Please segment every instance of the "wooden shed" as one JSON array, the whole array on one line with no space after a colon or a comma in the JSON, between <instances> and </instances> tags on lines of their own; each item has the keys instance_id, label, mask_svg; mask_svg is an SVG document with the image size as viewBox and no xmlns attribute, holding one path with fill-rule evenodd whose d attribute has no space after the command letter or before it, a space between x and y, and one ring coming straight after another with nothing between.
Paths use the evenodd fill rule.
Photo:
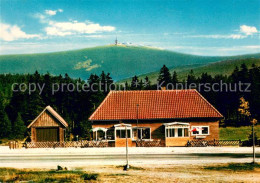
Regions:
<instances>
[{"instance_id":1,"label":"wooden shed","mask_svg":"<svg viewBox=\"0 0 260 183\"><path fill-rule=\"evenodd\" d=\"M30 125L26 128L31 128L31 141L34 142L48 142L46 141L53 142L60 142L64 141L66 127L67 129L68 125L68 124L52 107L48 106L30 123Z\"/></svg>"}]
</instances>

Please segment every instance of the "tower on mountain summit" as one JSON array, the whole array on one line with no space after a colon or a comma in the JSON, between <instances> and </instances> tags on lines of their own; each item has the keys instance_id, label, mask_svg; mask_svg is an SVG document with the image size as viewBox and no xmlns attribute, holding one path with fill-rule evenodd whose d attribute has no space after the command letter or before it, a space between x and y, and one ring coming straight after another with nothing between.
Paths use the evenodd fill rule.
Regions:
<instances>
[{"instance_id":1,"label":"tower on mountain summit","mask_svg":"<svg viewBox=\"0 0 260 183\"><path fill-rule=\"evenodd\" d=\"M117 36L115 40L115 45L118 45L118 41Z\"/></svg>"}]
</instances>

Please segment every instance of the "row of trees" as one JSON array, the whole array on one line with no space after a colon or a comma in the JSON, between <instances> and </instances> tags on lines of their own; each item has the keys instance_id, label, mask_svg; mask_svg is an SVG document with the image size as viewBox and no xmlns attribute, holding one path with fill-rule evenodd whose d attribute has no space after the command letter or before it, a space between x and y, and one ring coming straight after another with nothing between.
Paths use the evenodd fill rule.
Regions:
<instances>
[{"instance_id":1,"label":"row of trees","mask_svg":"<svg viewBox=\"0 0 260 183\"><path fill-rule=\"evenodd\" d=\"M235 68L231 75L217 75L213 76L207 73L203 73L198 77L195 76L193 70L191 70L184 81L180 81L176 72L175 71L171 74L169 70L165 65L161 68L157 81L159 83L151 85L151 84L147 76L144 83L137 76L133 76L130 87L131 90L138 89L158 89L158 86L163 87L170 86L169 89L196 89L214 106L225 116L225 119L223 125L235 126L248 125L250 124L249 120L244 118L238 111L240 103L240 98L243 97L251 104L250 109L253 117L259 120L260 114L260 94L260 67L257 67L254 63L249 69L245 64L241 64L240 68L236 67Z\"/></svg>"},{"instance_id":2,"label":"row of trees","mask_svg":"<svg viewBox=\"0 0 260 183\"><path fill-rule=\"evenodd\" d=\"M88 119L90 115L104 98L108 92L97 88L98 91L95 92L90 89L90 85L86 85L85 88L86 92L82 91L82 87L85 84L101 83L102 87L110 83L114 83L109 73L102 72L100 76L91 74L87 82L80 79L72 79L66 74L64 76L53 76L48 73L43 75L39 74L37 71L33 74L23 75L0 75L0 81L3 81L0 86L1 91L0 110L0 138L20 138L26 136L26 128L35 117L37 117L44 108L48 105L52 106L69 124L69 130L67 130L67 135L71 134L86 138L88 138L90 133L91 125ZM36 86L45 86L42 91L37 87L33 92L29 92L28 87L31 84L36 84ZM75 86L80 85L81 91L76 88L72 90L68 88L73 85ZM19 83L14 86L14 91L9 95L13 83ZM19 134L15 132L19 129ZM60 90L53 91L55 88ZM23 83L22 88L21 87L20 83ZM4 90L8 87L9 90Z\"/></svg>"},{"instance_id":3,"label":"row of trees","mask_svg":"<svg viewBox=\"0 0 260 183\"><path fill-rule=\"evenodd\" d=\"M51 105L69 124L68 134L78 135L83 138L89 138L91 127L88 118L102 101L110 90L110 85L114 83L114 88L117 88L109 73L102 72L101 75L91 74L88 80L84 81L80 79L72 79L66 74L63 76L53 76L48 73L43 75L36 71L34 74L20 75L5 74L0 75L0 138L21 138L27 136L26 127L47 105ZM251 92L244 92L239 90L235 91L221 91L217 92L212 90L208 91L205 86L198 88L201 94L221 112L225 117L224 125L234 125L238 126L251 124L238 112L239 103L239 99L242 95L250 104L250 108L251 114L254 118L259 119L260 98L259 94L260 90L260 68L254 65L249 70L244 63L240 68L236 67L230 76L218 75L212 76L208 73L204 73L197 78L191 69L185 81L180 82L176 72L170 73L169 69L164 65L161 69L158 78L158 83L164 83L160 86L166 87L168 83L175 84L182 84L187 87L193 83L197 84L206 83L212 84L221 82L230 84L234 87L238 82L251 83L250 88ZM144 80L134 76L130 84L126 83L121 89L130 90L152 90L157 89L158 84L152 84L147 76ZM31 83L35 83L39 86L44 86L43 90L38 87L31 93L24 89ZM86 90L70 89L72 85L78 85ZM25 83L22 88L17 85L11 90L13 83ZM60 90L53 91L53 85Z\"/></svg>"}]
</instances>

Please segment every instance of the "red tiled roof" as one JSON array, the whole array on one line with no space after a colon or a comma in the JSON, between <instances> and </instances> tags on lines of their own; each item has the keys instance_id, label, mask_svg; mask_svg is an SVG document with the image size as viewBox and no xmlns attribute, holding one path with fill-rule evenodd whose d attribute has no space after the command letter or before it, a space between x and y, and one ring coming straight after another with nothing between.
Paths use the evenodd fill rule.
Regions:
<instances>
[{"instance_id":1,"label":"red tiled roof","mask_svg":"<svg viewBox=\"0 0 260 183\"><path fill-rule=\"evenodd\" d=\"M137 119L137 104L139 105L138 110L138 119L162 119L185 118L204 118L208 117L215 118L222 118L223 116L203 97L200 93L195 90L147 90L143 91L111 91L105 99L92 115L90 116L89 120L95 121L102 120L132 120Z\"/></svg>"}]
</instances>

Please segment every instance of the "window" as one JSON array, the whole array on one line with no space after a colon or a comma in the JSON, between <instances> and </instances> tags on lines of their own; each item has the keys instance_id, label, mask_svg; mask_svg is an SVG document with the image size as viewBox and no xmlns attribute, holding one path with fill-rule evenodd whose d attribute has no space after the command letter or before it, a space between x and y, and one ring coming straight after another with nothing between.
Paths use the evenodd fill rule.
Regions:
<instances>
[{"instance_id":1,"label":"window","mask_svg":"<svg viewBox=\"0 0 260 183\"><path fill-rule=\"evenodd\" d=\"M182 137L183 135L183 128L178 128L178 137Z\"/></svg>"},{"instance_id":2,"label":"window","mask_svg":"<svg viewBox=\"0 0 260 183\"><path fill-rule=\"evenodd\" d=\"M98 140L102 140L105 139L105 132L101 130L97 131L97 136Z\"/></svg>"},{"instance_id":3,"label":"window","mask_svg":"<svg viewBox=\"0 0 260 183\"><path fill-rule=\"evenodd\" d=\"M205 135L209 134L209 132L208 127L203 127L202 130L202 134L207 134Z\"/></svg>"},{"instance_id":4,"label":"window","mask_svg":"<svg viewBox=\"0 0 260 183\"><path fill-rule=\"evenodd\" d=\"M189 132L188 128L176 128L172 127L170 128L166 128L166 137L189 137Z\"/></svg>"},{"instance_id":5,"label":"window","mask_svg":"<svg viewBox=\"0 0 260 183\"><path fill-rule=\"evenodd\" d=\"M136 127L132 129L133 139L149 139L151 138L150 133L150 128L138 127Z\"/></svg>"},{"instance_id":6,"label":"window","mask_svg":"<svg viewBox=\"0 0 260 183\"><path fill-rule=\"evenodd\" d=\"M132 135L133 139L137 139L137 128L133 128L132 131Z\"/></svg>"},{"instance_id":7,"label":"window","mask_svg":"<svg viewBox=\"0 0 260 183\"><path fill-rule=\"evenodd\" d=\"M116 129L116 137L119 138L126 138L126 130L124 129ZM131 134L129 133L131 133L130 129L127 129L127 137L130 138L131 138Z\"/></svg>"},{"instance_id":8,"label":"window","mask_svg":"<svg viewBox=\"0 0 260 183\"><path fill-rule=\"evenodd\" d=\"M192 129L192 135L209 135L209 127L207 126L193 126Z\"/></svg>"},{"instance_id":9,"label":"window","mask_svg":"<svg viewBox=\"0 0 260 183\"><path fill-rule=\"evenodd\" d=\"M189 135L189 129L188 128L184 128L184 137L188 137Z\"/></svg>"},{"instance_id":10,"label":"window","mask_svg":"<svg viewBox=\"0 0 260 183\"><path fill-rule=\"evenodd\" d=\"M142 139L150 139L150 128L144 128L146 129L142 129Z\"/></svg>"},{"instance_id":11,"label":"window","mask_svg":"<svg viewBox=\"0 0 260 183\"><path fill-rule=\"evenodd\" d=\"M114 129L108 129L107 132L107 140L114 140Z\"/></svg>"}]
</instances>

